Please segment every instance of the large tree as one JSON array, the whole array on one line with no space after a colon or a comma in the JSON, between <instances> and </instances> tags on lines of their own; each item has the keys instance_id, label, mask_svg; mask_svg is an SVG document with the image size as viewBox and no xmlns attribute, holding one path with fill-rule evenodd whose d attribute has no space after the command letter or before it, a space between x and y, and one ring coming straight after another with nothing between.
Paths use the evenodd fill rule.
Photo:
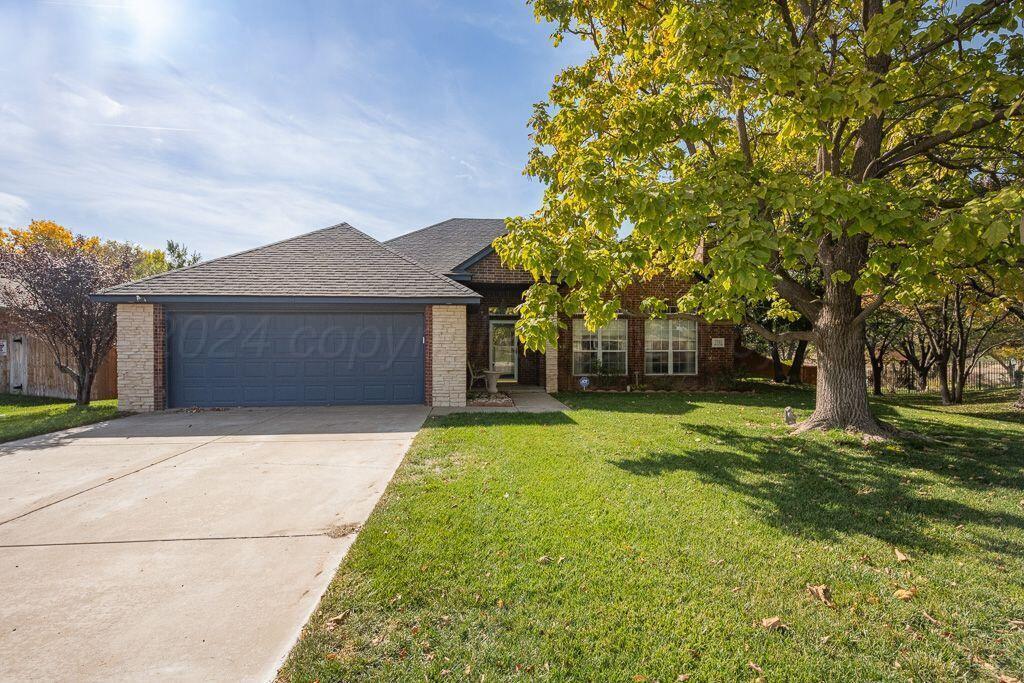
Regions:
<instances>
[{"instance_id":1,"label":"large tree","mask_svg":"<svg viewBox=\"0 0 1024 683\"><path fill-rule=\"evenodd\" d=\"M540 281L526 294L518 334L533 348L555 337L558 313L584 313L589 325L596 326L616 315L623 286L665 270L696 281L679 303L712 319L742 320L751 305L774 297L811 321L812 329L778 335L753 327L770 339L805 339L815 345L819 367L816 409L801 428L850 428L883 434L868 405L864 359L864 324L881 303L932 280L943 251L953 247L977 262L997 243L1019 248L1010 230L1024 204L1019 184L990 181L1018 165L1024 148L1021 132L1024 52L1020 0L987 0L970 4L938 1L830 0L533 0L537 16L556 24L555 39L578 35L593 47L592 57L563 71L532 119L534 148L526 171L546 184L542 206L534 215L509 221L510 231L497 247L504 260L529 269ZM799 283L794 273L817 273L814 289Z\"/></svg>"},{"instance_id":2,"label":"large tree","mask_svg":"<svg viewBox=\"0 0 1024 683\"><path fill-rule=\"evenodd\" d=\"M26 230L13 229L0 234L0 295L5 305L31 333L49 346L57 369L73 378L76 388L76 402L80 405L88 405L96 373L113 344L116 334L115 306L94 301L89 296L92 292L133 279L140 253L131 245L114 242L102 242L96 238L73 235L63 227L48 221L33 221Z\"/></svg>"}]
</instances>

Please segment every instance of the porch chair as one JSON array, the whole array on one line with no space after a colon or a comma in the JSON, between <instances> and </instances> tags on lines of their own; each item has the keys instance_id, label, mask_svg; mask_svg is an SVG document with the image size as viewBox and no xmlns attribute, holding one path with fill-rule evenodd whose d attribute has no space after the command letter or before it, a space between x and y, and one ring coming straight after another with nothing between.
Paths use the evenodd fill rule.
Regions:
<instances>
[{"instance_id":1,"label":"porch chair","mask_svg":"<svg viewBox=\"0 0 1024 683\"><path fill-rule=\"evenodd\" d=\"M477 380L484 380L486 384L486 376L483 371L479 371L475 369L471 362L467 359L467 368L470 376L469 389L472 389Z\"/></svg>"}]
</instances>

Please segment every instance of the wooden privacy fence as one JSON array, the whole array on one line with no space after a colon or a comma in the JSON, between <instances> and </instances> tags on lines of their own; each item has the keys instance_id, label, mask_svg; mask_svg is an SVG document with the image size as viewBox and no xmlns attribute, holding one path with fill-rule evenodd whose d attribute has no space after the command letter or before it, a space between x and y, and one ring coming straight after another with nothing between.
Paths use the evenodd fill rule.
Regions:
<instances>
[{"instance_id":1,"label":"wooden privacy fence","mask_svg":"<svg viewBox=\"0 0 1024 683\"><path fill-rule=\"evenodd\" d=\"M0 392L70 399L74 399L76 395L75 383L72 378L57 368L50 348L45 341L9 328L0 330ZM117 367L116 350L112 348L99 370L94 382L91 398L95 400L117 397Z\"/></svg>"}]
</instances>

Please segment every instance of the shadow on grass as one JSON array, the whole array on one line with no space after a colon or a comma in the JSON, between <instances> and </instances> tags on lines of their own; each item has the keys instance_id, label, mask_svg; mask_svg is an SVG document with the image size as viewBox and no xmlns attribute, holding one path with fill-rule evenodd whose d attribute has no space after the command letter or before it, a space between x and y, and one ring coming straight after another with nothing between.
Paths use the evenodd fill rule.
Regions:
<instances>
[{"instance_id":1,"label":"shadow on grass","mask_svg":"<svg viewBox=\"0 0 1024 683\"><path fill-rule=\"evenodd\" d=\"M806 389L786 387L778 390L758 388L750 391L727 391L715 392L705 391L683 392L591 392L561 393L555 396L571 408L615 412L678 415L694 409L697 403L706 404L738 405L756 407L778 408L780 412L788 406L804 410L812 410L814 402L814 392Z\"/></svg>"},{"instance_id":2,"label":"shadow on grass","mask_svg":"<svg viewBox=\"0 0 1024 683\"><path fill-rule=\"evenodd\" d=\"M617 467L636 476L657 477L676 471L691 471L703 482L739 493L764 521L790 534L827 541L847 534L862 534L899 547L948 554L961 551L954 528L961 523L974 542L987 550L1024 556L1024 545L1006 539L1007 529L1024 529L1024 517L1014 512L990 512L965 502L997 486L1017 490L1024 488L1022 447L1007 447L1006 440L1020 435L917 421L895 420L902 426L945 440L945 444L912 442L868 449L849 448L825 438L760 435L720 426L694 425L689 429L704 435L710 445L698 451L653 452L643 457L611 461ZM958 490L933 495L928 488L935 483L949 484ZM888 418L896 417L894 409L878 411Z\"/></svg>"},{"instance_id":3,"label":"shadow on grass","mask_svg":"<svg viewBox=\"0 0 1024 683\"><path fill-rule=\"evenodd\" d=\"M435 415L428 418L427 425L444 427L453 426L507 426L511 425L536 426L577 425L577 422L567 412L556 412L535 413L515 412L502 413L494 412L479 412L453 413L446 415Z\"/></svg>"}]
</instances>

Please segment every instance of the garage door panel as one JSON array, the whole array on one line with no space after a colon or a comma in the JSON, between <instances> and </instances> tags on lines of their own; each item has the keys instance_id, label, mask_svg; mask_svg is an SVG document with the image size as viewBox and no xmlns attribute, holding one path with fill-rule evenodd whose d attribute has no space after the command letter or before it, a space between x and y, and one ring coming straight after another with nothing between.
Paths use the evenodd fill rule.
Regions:
<instances>
[{"instance_id":1,"label":"garage door panel","mask_svg":"<svg viewBox=\"0 0 1024 683\"><path fill-rule=\"evenodd\" d=\"M280 405L386 403L422 403L424 395L423 376L423 315L414 313L193 313L172 311L168 320L168 397L170 406Z\"/></svg>"},{"instance_id":2,"label":"garage door panel","mask_svg":"<svg viewBox=\"0 0 1024 683\"><path fill-rule=\"evenodd\" d=\"M350 360L335 360L332 364L334 377L352 377L359 374L359 369L356 364Z\"/></svg>"},{"instance_id":3,"label":"garage door panel","mask_svg":"<svg viewBox=\"0 0 1024 683\"><path fill-rule=\"evenodd\" d=\"M273 401L273 388L270 386L247 386L243 388L243 397L246 403L251 404L259 404Z\"/></svg>"},{"instance_id":4,"label":"garage door panel","mask_svg":"<svg viewBox=\"0 0 1024 683\"><path fill-rule=\"evenodd\" d=\"M266 361L247 361L243 363L243 374L245 378L261 379L266 378L270 373L270 364Z\"/></svg>"},{"instance_id":5,"label":"garage door panel","mask_svg":"<svg viewBox=\"0 0 1024 683\"><path fill-rule=\"evenodd\" d=\"M306 378L322 378L329 375L329 362L326 360L308 360L303 362L303 376Z\"/></svg>"}]
</instances>

